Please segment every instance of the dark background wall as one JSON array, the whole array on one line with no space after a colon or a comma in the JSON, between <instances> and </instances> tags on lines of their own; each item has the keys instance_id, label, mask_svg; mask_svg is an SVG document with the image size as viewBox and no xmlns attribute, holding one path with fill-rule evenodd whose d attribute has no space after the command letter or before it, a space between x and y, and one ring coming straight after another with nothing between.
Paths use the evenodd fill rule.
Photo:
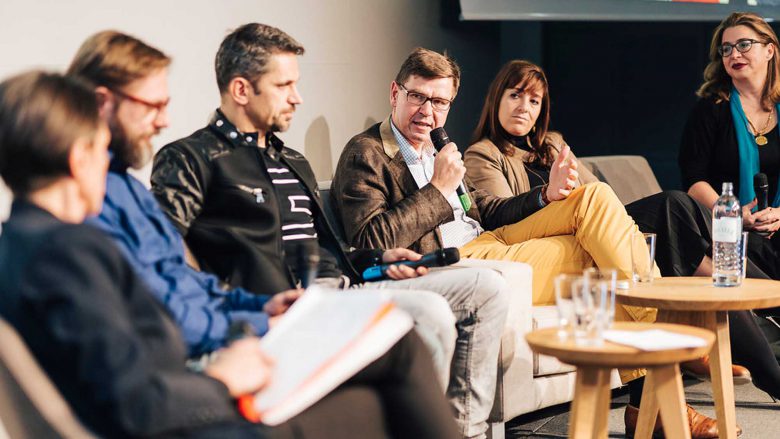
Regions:
<instances>
[{"instance_id":1,"label":"dark background wall","mask_svg":"<svg viewBox=\"0 0 780 439\"><path fill-rule=\"evenodd\" d=\"M488 50L496 53L495 63L482 61L479 65L464 64L462 92L474 87L478 96L454 105L449 125L456 125L453 136L462 147L469 143L471 131L476 124L488 84L503 63L514 58L528 59L541 65L548 75L552 105L551 128L561 132L579 156L623 154L646 156L663 189L680 189L680 183L677 155L681 134L689 112L696 100L695 91L701 83L703 70L707 63L710 39L717 22L460 22L451 19L452 11L444 10L445 25L473 34L496 45Z\"/></svg>"},{"instance_id":2,"label":"dark background wall","mask_svg":"<svg viewBox=\"0 0 780 439\"><path fill-rule=\"evenodd\" d=\"M543 52L542 64L549 76L551 92L553 129L560 130L580 155L630 154L642 155L648 159L662 187L666 189L679 189L680 183L677 156L681 134L689 112L696 100L695 92L702 81L702 73L708 61L707 53L714 24L710 23L543 23Z\"/></svg>"}]
</instances>

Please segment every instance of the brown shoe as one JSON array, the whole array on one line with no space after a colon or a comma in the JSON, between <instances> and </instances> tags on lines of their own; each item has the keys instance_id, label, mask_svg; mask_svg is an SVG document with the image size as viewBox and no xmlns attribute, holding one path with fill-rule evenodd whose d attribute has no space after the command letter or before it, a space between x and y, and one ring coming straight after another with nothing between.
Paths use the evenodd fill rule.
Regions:
<instances>
[{"instance_id":1,"label":"brown shoe","mask_svg":"<svg viewBox=\"0 0 780 439\"><path fill-rule=\"evenodd\" d=\"M711 381L709 356L707 355L696 360L680 363L680 369L685 374L704 381ZM734 386L735 385L743 385L751 383L752 379L750 371L745 367L737 365L731 365Z\"/></svg>"},{"instance_id":2,"label":"brown shoe","mask_svg":"<svg viewBox=\"0 0 780 439\"><path fill-rule=\"evenodd\" d=\"M710 439L718 437L718 430L716 420L708 417L696 411L689 405L687 405L687 415L691 432L691 439ZM625 430L627 438L633 438L635 433L639 414L639 409L628 404L624 413ZM662 423L660 413L657 419L653 431L653 438L664 438ZM737 426L737 435L741 435L742 431L741 427Z\"/></svg>"}]
</instances>

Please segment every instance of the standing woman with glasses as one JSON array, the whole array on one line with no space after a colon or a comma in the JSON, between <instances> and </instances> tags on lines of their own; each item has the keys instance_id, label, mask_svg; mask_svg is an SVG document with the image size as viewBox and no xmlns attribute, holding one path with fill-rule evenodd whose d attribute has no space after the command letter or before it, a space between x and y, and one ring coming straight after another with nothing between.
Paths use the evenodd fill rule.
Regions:
<instances>
[{"instance_id":1,"label":"standing woman with glasses","mask_svg":"<svg viewBox=\"0 0 780 439\"><path fill-rule=\"evenodd\" d=\"M683 133L679 156L683 186L692 197L710 209L717 201L722 182L732 182L743 207L743 223L745 230L751 231L748 243L748 256L761 270L774 279L780 279L780 236L776 233L780 226L780 192L777 187L780 173L780 134L778 130L778 104L780 100L780 66L778 56L778 39L771 27L760 17L752 13L733 13L721 22L714 32L710 49L710 61L704 72L704 82L696 93L700 98L690 115ZM768 208L759 211L756 207L756 194L753 183L754 175L760 172L768 176Z\"/></svg>"}]
</instances>

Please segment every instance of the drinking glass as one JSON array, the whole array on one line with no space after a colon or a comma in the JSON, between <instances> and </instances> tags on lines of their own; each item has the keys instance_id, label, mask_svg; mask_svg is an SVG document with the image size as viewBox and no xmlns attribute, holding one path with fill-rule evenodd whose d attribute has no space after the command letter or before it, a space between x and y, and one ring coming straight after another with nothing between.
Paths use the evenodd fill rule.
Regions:
<instances>
[{"instance_id":1,"label":"drinking glass","mask_svg":"<svg viewBox=\"0 0 780 439\"><path fill-rule=\"evenodd\" d=\"M581 276L566 274L559 274L554 280L556 305L558 313L558 337L563 340L568 338L573 335L575 320L573 298L572 293L575 281L583 279Z\"/></svg>"},{"instance_id":2,"label":"drinking glass","mask_svg":"<svg viewBox=\"0 0 780 439\"><path fill-rule=\"evenodd\" d=\"M596 288L600 290L592 293L599 294L598 299L604 304L604 315L601 322L604 329L609 329L614 322L615 312L615 298L617 287L617 270L613 269L588 268L582 273L586 288Z\"/></svg>"},{"instance_id":3,"label":"drinking glass","mask_svg":"<svg viewBox=\"0 0 780 439\"><path fill-rule=\"evenodd\" d=\"M599 281L592 287L586 287L585 279L576 279L572 285L572 294L574 309L575 322L574 329L575 343L582 346L600 346L603 342L603 330L604 326L603 322L606 314L605 304L606 300L602 300L605 296L608 282L603 281Z\"/></svg>"},{"instance_id":4,"label":"drinking glass","mask_svg":"<svg viewBox=\"0 0 780 439\"><path fill-rule=\"evenodd\" d=\"M656 233L645 233L638 231L631 234L632 279L635 285L637 282L648 283L652 283L653 279L653 273L656 242Z\"/></svg>"},{"instance_id":5,"label":"drinking glass","mask_svg":"<svg viewBox=\"0 0 780 439\"><path fill-rule=\"evenodd\" d=\"M741 235L740 248L741 262L741 272L740 276L741 278L740 282L746 278L747 257L746 256L747 251L748 241L749 232L743 231Z\"/></svg>"}]
</instances>

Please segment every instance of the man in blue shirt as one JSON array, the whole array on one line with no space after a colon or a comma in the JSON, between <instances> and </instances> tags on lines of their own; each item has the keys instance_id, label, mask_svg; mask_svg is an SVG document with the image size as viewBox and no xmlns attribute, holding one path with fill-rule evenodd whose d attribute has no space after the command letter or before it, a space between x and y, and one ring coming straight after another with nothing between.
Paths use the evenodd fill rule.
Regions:
<instances>
[{"instance_id":1,"label":"man in blue shirt","mask_svg":"<svg viewBox=\"0 0 780 439\"><path fill-rule=\"evenodd\" d=\"M84 43L70 66L68 73L88 78L95 84L104 115L110 119L112 138L110 146L112 158L107 179L107 186L103 209L98 217L92 218L89 222L105 231L113 238L135 270L159 300L165 304L181 327L191 357L217 350L225 344L230 324L235 321L248 321L256 334L263 335L269 328L269 314L279 314L300 294L295 290L274 297L250 293L240 288L225 289L217 277L196 271L186 264L182 239L161 211L154 198L142 183L126 172L129 167L140 168L152 158L151 138L168 125L167 105L169 100L167 84L167 68L171 60L160 51L119 33L107 31L96 34ZM120 47L129 48L131 55L113 62L124 64L112 69L98 68L112 51L118 52Z\"/></svg>"}]
</instances>

